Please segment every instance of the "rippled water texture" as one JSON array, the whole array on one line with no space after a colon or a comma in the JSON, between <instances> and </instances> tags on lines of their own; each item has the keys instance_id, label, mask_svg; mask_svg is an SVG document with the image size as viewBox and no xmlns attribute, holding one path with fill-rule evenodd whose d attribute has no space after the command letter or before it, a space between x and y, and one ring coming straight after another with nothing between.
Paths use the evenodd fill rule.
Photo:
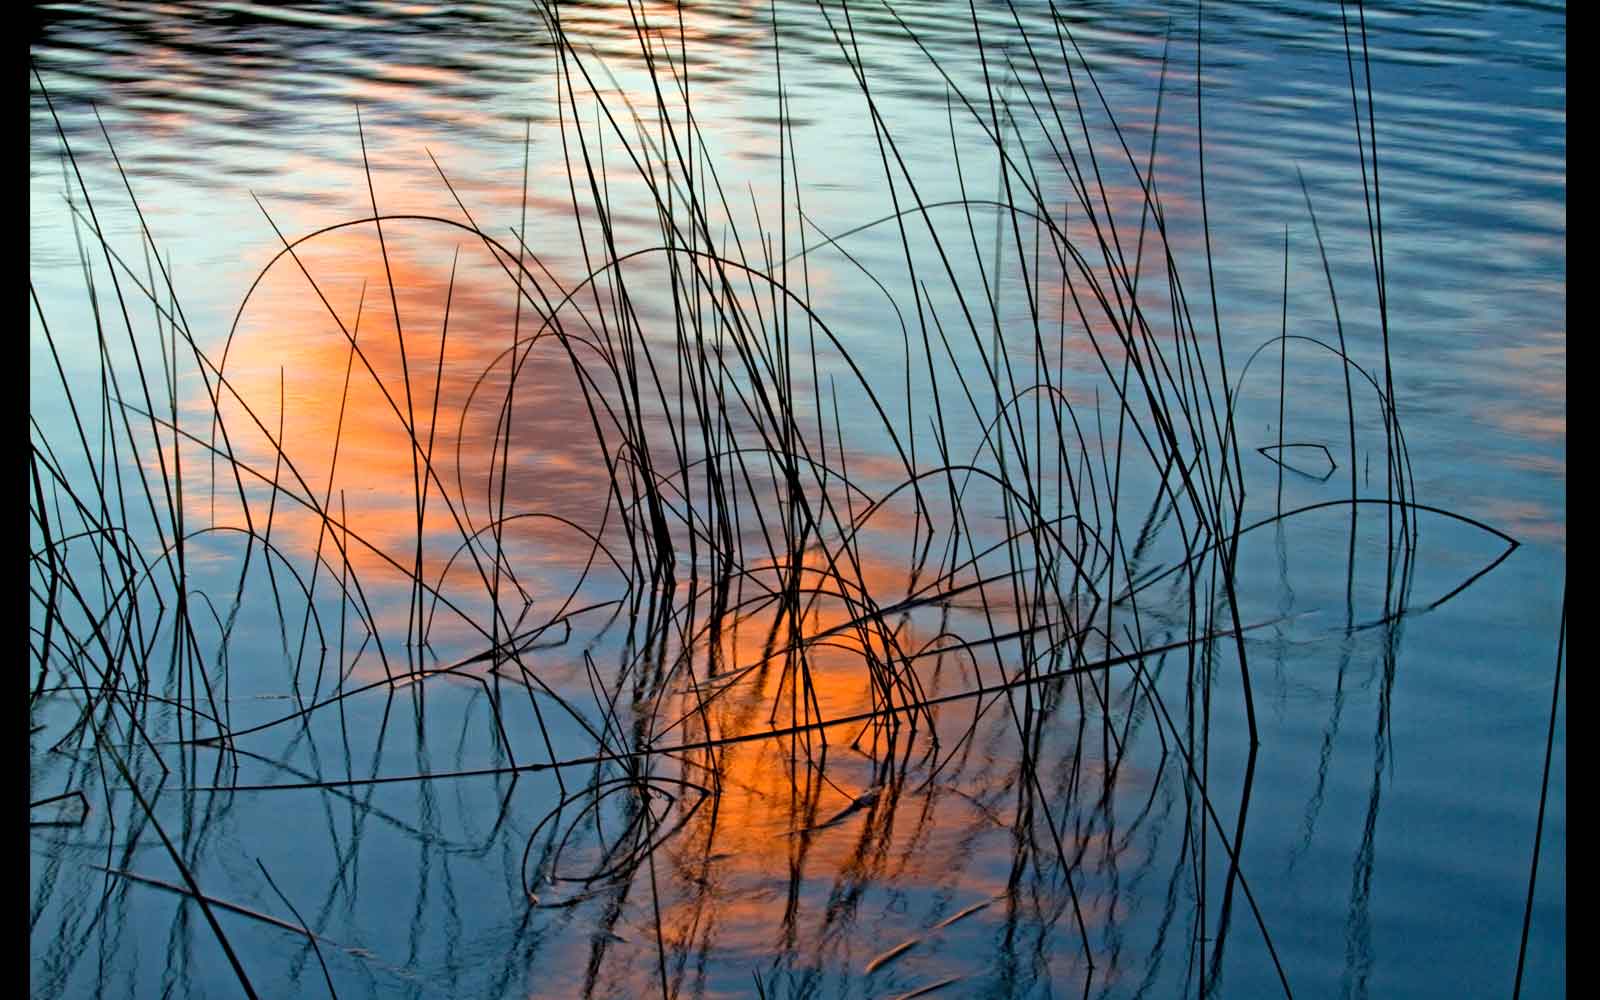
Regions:
<instances>
[{"instance_id":1,"label":"rippled water texture","mask_svg":"<svg viewBox=\"0 0 1600 1000\"><path fill-rule=\"evenodd\" d=\"M1252 996L1444 997L1565 994L1565 695L1558 669L1566 569L1565 8L1536 3L1264 3L1166 4L743 3L563 3L558 13L522 4L40 4L30 34L31 737L30 978L34 996L365 996Z\"/></svg>"}]
</instances>

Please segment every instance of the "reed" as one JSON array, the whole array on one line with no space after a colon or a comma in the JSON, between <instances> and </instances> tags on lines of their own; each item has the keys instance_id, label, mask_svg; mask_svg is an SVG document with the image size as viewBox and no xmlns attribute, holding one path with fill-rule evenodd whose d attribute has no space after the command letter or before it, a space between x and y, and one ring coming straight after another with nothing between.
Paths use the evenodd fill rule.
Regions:
<instances>
[{"instance_id":1,"label":"reed","mask_svg":"<svg viewBox=\"0 0 1600 1000\"><path fill-rule=\"evenodd\" d=\"M357 109L369 213L295 237L257 200L280 243L222 342L190 327L142 211L136 252L112 247L58 120L94 329L71 331L71 345L95 344L97 370L69 371L36 292L32 302L65 405L64 419L30 426L30 712L71 706L51 749L91 750L94 762L54 798L87 797L131 788L249 994L253 988L194 873L155 817L161 796L363 795L380 786L552 774L559 793L521 834L522 890L531 912L648 891L654 918L654 979L663 997L682 992L687 973L660 917L668 843L713 865L728 754L746 743L784 747L792 764L795 851L846 823L886 824L915 770L924 790L974 749L981 715L999 705L1017 758L1004 780L1020 846L1006 905L1016 908L1027 865L1049 872L1071 920L1087 997L1104 950L1091 940L1085 831L1115 829L1110 807L1120 765L1149 719L1180 776L1197 904L1190 955L1203 994L1217 989L1237 889L1287 996L1292 982L1239 860L1258 739L1249 636L1284 619L1251 619L1241 598L1240 544L1253 530L1331 507L1349 511L1353 577L1358 510L1380 505L1389 521L1383 613L1360 621L1351 600L1340 634L1396 621L1427 603L1409 594L1419 511L1496 529L1419 502L1393 392L1374 120L1364 18L1345 35L1383 338L1381 374L1352 360L1319 230L1338 346L1289 332L1287 228L1283 331L1230 368L1213 272L1200 126L1200 250L1179 241L1156 178L1166 61L1146 149L1121 125L1060 11L1041 24L1010 6L1006 37L969 5L980 87L943 62L893 6L820 5L815 26L833 39L872 131L887 212L831 234L802 206L825 166L802 157L782 83L784 26L772 8L778 201L737 210L692 99L683 28L628 4L648 88L622 92L554 4L540 6L558 86L563 173L582 276L560 278L528 213L527 137L516 226L467 204L441 163L432 162L460 217L388 213L379 202ZM344 376L325 470L286 439L286 396L262 400L228 364L256 287L296 272L343 346ZM1284 441L1289 344L1316 345L1343 376L1351 495L1284 510L1285 449L1330 447ZM941 198L910 156L860 39L869 30L901 32L944 85L956 199ZM349 514L341 441L357 389L397 426L411 471L407 537L384 539ZM487 710L457 735L489 747L490 764L455 768L379 766L395 693L411 692L420 748L429 693L452 680L471 684ZM1247 468L1236 411L1251 362L1276 346L1279 363L1274 517L1246 522ZM351 230L376 235L395 344L362 334L367 289L347 316L314 261L319 243ZM882 371L812 283L812 269L831 253L882 293L903 370ZM405 321L390 249L402 229L454 247L437 336ZM596 486L579 510L524 504L516 485L539 441L582 439ZM1218 698L1238 698L1250 732L1243 793L1230 829L1213 789L1211 721ZM275 733L316 746L315 727L338 728L346 773L268 758L296 780L241 781L248 740ZM487 259L512 307L510 331L470 329L455 308L463 250ZM232 693L280 660L292 712L235 724ZM517 540L533 525L567 533L578 569L555 596L540 590L541 556ZM1363 496L1355 479L1358 409L1385 430L1385 491ZM1060 788L1042 756L1062 732L1099 743L1101 786L1086 787L1078 751ZM371 773L354 773L347 711L383 695ZM561 365L579 417L557 427L530 380ZM864 697L850 712L825 704L821 676L848 655ZM280 650L237 661L229 639L245 618L271 622ZM489 365L464 377L447 363L447 342L502 339ZM900 260L871 267L850 250L852 235L892 227ZM333 990L349 957L316 948L319 932L271 885L307 941ZM980 900L864 964L866 978L935 933L990 904ZM849 791L829 774L845 751L865 755L868 791ZM226 535L239 541L237 577L195 567ZM624 242L641 213L657 224L653 245ZM569 655L579 682L554 679L547 651ZM465 395L453 436L439 403L453 389ZM1227 859L1221 902L1213 906L1211 850ZM1116 178L1138 192L1137 218L1111 194ZM312 526L310 545L283 539L291 520ZM383 678L360 683L351 676L375 655ZM779 975L754 972L758 992L780 989ZM977 193L979 171L993 168L994 197ZM473 438L488 441L486 460L462 457ZM1205 269L1204 308L1185 283ZM1356 65L1367 79L1364 132ZM201 398L180 399L180 372Z\"/></svg>"}]
</instances>

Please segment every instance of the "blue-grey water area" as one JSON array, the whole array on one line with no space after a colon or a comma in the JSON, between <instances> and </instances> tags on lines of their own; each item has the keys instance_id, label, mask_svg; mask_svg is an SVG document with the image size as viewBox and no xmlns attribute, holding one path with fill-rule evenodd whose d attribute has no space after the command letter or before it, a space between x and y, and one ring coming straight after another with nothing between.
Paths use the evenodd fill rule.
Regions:
<instances>
[{"instance_id":1,"label":"blue-grey water area","mask_svg":"<svg viewBox=\"0 0 1600 1000\"><path fill-rule=\"evenodd\" d=\"M48 996L279 997L895 997L1463 997L1566 994L1566 690L1553 717L1566 573L1565 6L1538 2L1216 3L579 3L559 5L562 47L538 4L373 3L41 3L30 33L31 801L30 828L30 993Z\"/></svg>"}]
</instances>

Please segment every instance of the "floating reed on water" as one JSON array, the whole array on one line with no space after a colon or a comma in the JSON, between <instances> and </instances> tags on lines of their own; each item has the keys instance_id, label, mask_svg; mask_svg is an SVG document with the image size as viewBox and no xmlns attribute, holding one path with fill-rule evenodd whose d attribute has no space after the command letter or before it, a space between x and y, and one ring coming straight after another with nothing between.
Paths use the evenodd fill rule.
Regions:
<instances>
[{"instance_id":1,"label":"floating reed on water","mask_svg":"<svg viewBox=\"0 0 1600 1000\"><path fill-rule=\"evenodd\" d=\"M1283 331L1230 368L1213 274L1205 192L1203 94L1195 78L1201 246L1176 241L1156 176L1166 63L1147 140L1122 128L1063 16L998 23L969 9L981 88L942 63L893 7L819 6L816 16L855 81L882 171L884 215L831 234L806 209L807 185L826 169L800 156L782 82L784 25L772 14L777 202L751 200L752 232L693 112L681 23L629 4L648 87L622 90L553 4L540 7L558 83L562 163L581 274L564 274L527 210L529 129L516 219L489 218L431 161L459 215L388 214L380 203L356 113L369 213L296 236L257 200L280 244L224 337L191 328L130 178L116 161L142 245L113 246L64 130L59 133L93 329L55 330L36 291L33 311L63 407L30 423L30 709L50 723L34 746L85 760L61 791L133 827L155 829L184 883L154 882L197 902L247 995L252 954L236 952L212 908L226 907L306 937L332 990L350 950L317 948L319 920L278 920L207 894L157 815L156 795L212 800L306 788L351 797L384 785L550 774L557 785L538 822L515 832L529 911L564 910L637 886L653 900L656 986L675 996L687 973L661 922L657 857L670 841L696 857L701 883L720 860L718 819L734 747L781 746L792 763L794 851L853 823L873 827L973 751L982 716L998 704L1017 759L1004 784L1019 835L1009 907L1030 864L1054 879L1088 993L1099 957L1083 897L1086 830L1101 824L1124 757L1149 721L1182 778L1197 881L1201 992L1216 986L1237 891L1288 995L1291 981L1237 858L1259 737L1248 640L1283 617L1250 618L1240 594L1239 543L1252 531L1332 507L1349 511L1352 576L1359 511L1381 506L1387 521L1383 609L1360 617L1350 601L1342 633L1394 622L1427 603L1411 596L1420 512L1497 530L1419 502L1391 378L1378 159L1363 18L1346 17L1351 92L1383 337L1381 372L1352 360L1321 230L1315 230L1339 342L1289 332L1287 231ZM292 280L339 348L333 433L309 444L290 433L285 370L269 388L238 359L263 282ZM869 12L872 31L899 30L922 50L945 88L956 199L913 171L860 39ZM1341 470L1328 444L1283 440L1289 343L1313 344L1341 371L1348 431L1349 496L1283 510L1283 474ZM452 733L487 756L478 766L398 768L382 753L394 698L409 691L421 749L429 693L454 680L477 692ZM1278 353L1277 441L1255 449L1276 463L1277 514L1249 523L1237 406L1250 364ZM410 475L400 514L379 531L343 443L354 420L385 422ZM1241 805L1231 826L1210 790L1212 699L1238 698L1250 736ZM894 318L870 344L831 316L811 273L826 258L879 289ZM404 321L398 247L424 242L451 254L435 326ZM375 243L382 279L349 307L318 249L355 233ZM459 265L494 275L510 326L478 327L456 307ZM1063 731L1098 747L1098 788L1074 752L1065 789L1041 779L1046 740ZM1382 494L1364 495L1356 479L1357 419L1383 425ZM343 765L252 752L263 733L345 747ZM543 502L529 502L528 481L550 448L583 461ZM861 966L868 977L991 901L985 896ZM900 260L867 266L849 238L872 227L896 233ZM274 688L292 707L234 722L242 692ZM475 372L456 370L450 346L495 345ZM1206 875L1209 850L1221 848L1228 869L1219 903ZM624 243L642 208L657 221L654 245ZM102 872L145 881L108 844ZM864 757L859 784L838 773L841 747ZM350 724L363 699L383 698L381 720ZM376 730L370 773L348 758ZM1204 273L1210 309L1191 308L1191 282ZM992 165L994 197L968 193ZM608 924L597 949L625 946Z\"/></svg>"}]
</instances>

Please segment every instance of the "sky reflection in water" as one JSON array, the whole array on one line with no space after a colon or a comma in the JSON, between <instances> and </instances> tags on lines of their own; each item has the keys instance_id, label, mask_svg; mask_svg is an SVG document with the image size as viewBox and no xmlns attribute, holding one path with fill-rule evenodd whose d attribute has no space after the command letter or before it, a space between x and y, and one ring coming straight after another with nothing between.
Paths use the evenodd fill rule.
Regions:
<instances>
[{"instance_id":1,"label":"sky reflection in water","mask_svg":"<svg viewBox=\"0 0 1600 1000\"><path fill-rule=\"evenodd\" d=\"M509 629L527 637L560 608L600 606L540 635L521 663L605 734L597 741L514 666L366 692L307 723L240 737L240 755L179 752L156 812L210 894L290 920L252 861L259 857L311 927L342 995L633 995L669 984L689 996L894 996L958 976L947 994L1156 996L1199 991L1217 961L1224 995L1271 995L1278 976L1218 837L1242 843L1243 871L1290 981L1301 995L1450 995L1512 980L1526 884L1565 559L1565 12L1537 5L1367 9L1379 133L1394 381L1421 501L1488 522L1524 545L1459 598L1393 628L1343 631L1385 608L1384 514L1329 510L1243 536L1240 617L1281 620L1250 641L1263 755L1248 758L1232 643L1220 644L1208 701L1185 649L1123 669L906 712L899 731L857 723L787 736L703 748L696 741L867 713L882 704L862 652L905 659L927 699L1002 683L1024 660L1018 641L962 646L1026 615L1039 571L857 628L860 592L825 594L838 536L807 548L797 578L810 605L788 633L762 555L788 509L780 471L752 455L736 542L744 550L743 616L711 636L703 605L653 660L626 645L627 533L606 463L626 457L610 416L602 449L572 363L619 357L619 287L608 273L543 322L606 256L582 160L547 31L518 7L133 5L106 11L47 4L30 44L114 247L144 274L138 227L88 102L95 100L176 283L190 328L232 387L220 408L238 461L286 484L331 506L342 528L252 482L249 510L306 581L319 552L321 656L299 647L302 600L258 558L241 586L242 535L206 534L192 548L208 657L227 655L233 728L279 719L303 696L461 660ZM660 60L685 61L700 138L723 186L707 210L759 271L808 245L787 273L849 349L922 468L939 464L902 241L894 222L839 236L891 211L871 122L827 23L812 7L778 5L783 78L799 161L780 147L772 11L757 3L646 9ZM1229 372L1280 329L1332 341L1338 333L1296 169L1313 199L1352 356L1381 372L1382 352L1340 21L1320 4L1206 8L1205 199ZM108 835L117 869L180 881L148 832L126 856L130 802L111 832L97 796L86 827L33 829L33 984L49 994L234 989L233 975L191 903L149 885L114 879L101 909ZM1048 245L1022 268L996 213L930 208L950 238L951 282L921 228L907 236L959 370L977 379L991 334L1026 359L1038 329L1088 441L1116 438L1115 343L1096 354ZM1073 8L1068 22L1144 170L1169 26L1173 48L1153 162L1170 247L1203 343L1212 344L1194 114L1194 10L1154 5ZM994 152L939 75L883 10L852 11L871 84L926 203L1000 197ZM800 422L849 472L816 487L849 520L906 474L839 350L818 334L818 371L794 369ZM32 278L71 373L93 379L94 353L53 125L35 84L30 139ZM650 792L567 806L551 772L301 791L179 794L178 788L462 771L585 754L648 738L686 748L657 757ZM562 20L630 143L665 145L627 6L576 4ZM1348 448L1339 367L1301 340L1287 350L1287 440L1326 442L1339 467L1327 481L1285 474L1284 509L1348 496ZM1140 305L1168 338L1173 304L1144 200L1099 104L1081 94L1122 248L1142 246ZM927 530L903 492L866 522L846 574L885 608L933 582L910 572ZM1559 728L1526 983L1554 993L1564 985L1564 724ZM1278 350L1268 347L1237 386L1246 525L1275 511L1278 471L1255 450L1278 440ZM583 92L581 117L621 253L663 242L648 188ZM194 374L179 381L190 526L244 521L226 471L212 485L210 400ZM1426 605L1493 561L1505 546L1459 523L1424 517L1411 596ZM1046 135L1079 124L1008 83L1015 132L1075 242L1095 241ZM322 989L315 956L280 928L227 916L223 927L266 994ZM623 265L629 300L664 379L676 372L669 257L652 253ZM1119 522L1124 546L1149 531L1143 570L1171 568L1185 527L1158 515L1156 471L1129 466ZM34 714L33 797L99 784L91 750L45 753L74 717L64 700ZM913 3L895 7L960 87L983 93L971 21ZM350 225L314 237L264 271L284 247L251 192L288 239L373 213L471 218L512 254L528 231L522 305L509 260L463 229L419 219ZM1140 594L1144 646L1182 638L1191 600L1177 575ZM1372 396L1358 385L1361 492L1382 497L1384 434ZM501 468L509 468L500 586L506 621L492 620L493 563L461 548L500 511ZM1000 493L979 479L966 501L974 550L1005 542ZM979 5L986 42L1025 77L1031 63L1004 6ZM692 419L644 393L640 418L658 461ZM944 380L954 463L979 450L982 422ZM63 416L36 317L30 374L40 422ZM676 832L602 882L532 880L617 866L649 831L644 809ZM419 526L410 433L433 442L436 481ZM430 646L414 653L408 578L420 551ZM774 328L782 306L754 279L724 296ZM515 374L510 455L498 430L512 347L536 336ZM1055 30L1031 7L1023 15L1041 59L1060 66ZM1200 806L1180 741L1208 772L1216 820ZM1007 255L993 308L982 292L998 245ZM332 596L343 575L363 580L365 608ZM783 648L806 636L805 686ZM1059 610L1062 622L1106 617L1088 602ZM732 408L725 433L750 435L755 418ZM149 722L157 741L179 736L170 712ZM488 714L491 689L503 697L504 743ZM951 515L941 482L928 492L941 524ZM817 333L790 311L796 349ZM979 570L1011 572L1003 546ZM697 681L673 668L687 645ZM1040 506L1075 507L1059 486ZM571 792L592 769L563 768ZM622 406L609 383L592 400Z\"/></svg>"}]
</instances>

